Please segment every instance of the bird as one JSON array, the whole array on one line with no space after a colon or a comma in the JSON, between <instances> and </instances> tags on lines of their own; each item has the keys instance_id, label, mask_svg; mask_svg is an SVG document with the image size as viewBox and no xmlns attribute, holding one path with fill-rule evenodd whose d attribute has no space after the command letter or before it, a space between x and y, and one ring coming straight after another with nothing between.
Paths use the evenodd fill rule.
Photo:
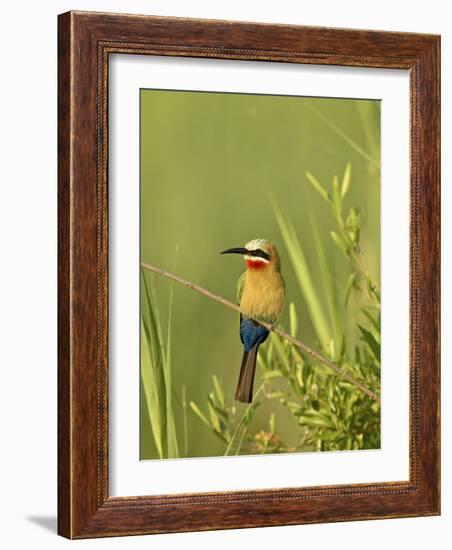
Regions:
<instances>
[{"instance_id":1,"label":"bird","mask_svg":"<svg viewBox=\"0 0 452 550\"><path fill-rule=\"evenodd\" d=\"M235 398L238 402L251 403L253 398L253 387L257 356L259 347L268 338L269 330L255 321L261 321L274 325L278 320L283 310L285 294L285 283L281 271L281 262L276 246L266 239L255 239L248 242L245 246L223 250L220 254L239 254L244 256L246 270L239 278L237 286L237 300L240 312L240 337L244 350Z\"/></svg>"}]
</instances>

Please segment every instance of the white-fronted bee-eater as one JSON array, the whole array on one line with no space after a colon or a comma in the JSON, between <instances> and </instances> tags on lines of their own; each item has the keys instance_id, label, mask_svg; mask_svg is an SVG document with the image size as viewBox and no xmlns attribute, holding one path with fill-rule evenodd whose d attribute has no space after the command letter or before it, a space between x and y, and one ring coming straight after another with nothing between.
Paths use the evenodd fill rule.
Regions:
<instances>
[{"instance_id":1,"label":"white-fronted bee-eater","mask_svg":"<svg viewBox=\"0 0 452 550\"><path fill-rule=\"evenodd\" d=\"M281 272L280 258L275 245L264 239L256 239L249 242L243 247L224 250L221 254L239 254L244 255L246 270L239 279L237 289L237 299L240 309L240 336L244 349L238 384L235 396L236 400L247 403L251 403L253 396L253 387L256 362L259 346L268 338L269 330L254 321L263 321L272 325L276 323L281 314L284 305L285 285Z\"/></svg>"}]
</instances>

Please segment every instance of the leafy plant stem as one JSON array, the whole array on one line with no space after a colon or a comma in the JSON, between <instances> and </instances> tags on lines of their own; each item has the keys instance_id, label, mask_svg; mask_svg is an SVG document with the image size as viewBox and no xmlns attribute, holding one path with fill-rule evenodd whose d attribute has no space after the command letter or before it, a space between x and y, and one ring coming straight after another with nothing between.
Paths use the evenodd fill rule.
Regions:
<instances>
[{"instance_id":1,"label":"leafy plant stem","mask_svg":"<svg viewBox=\"0 0 452 550\"><path fill-rule=\"evenodd\" d=\"M255 393L253 401L247 406L231 437L228 445L225 451L224 456L228 456L237 435L242 425L243 424L248 413L251 409L255 401L259 394L263 391L265 382L263 382Z\"/></svg>"},{"instance_id":2,"label":"leafy plant stem","mask_svg":"<svg viewBox=\"0 0 452 550\"><path fill-rule=\"evenodd\" d=\"M331 369L343 379L354 385L374 400L379 403L379 396L373 392L362 383L357 380L350 374L339 367L328 359L299 340L293 337L289 334L269 323L258 320L253 320L257 323L263 326L268 330L275 333L289 341L310 356ZM191 289L235 311L240 312L239 306L222 297L217 295L190 281L184 279L174 274L144 262L141 263L142 268L152 271Z\"/></svg>"}]
</instances>

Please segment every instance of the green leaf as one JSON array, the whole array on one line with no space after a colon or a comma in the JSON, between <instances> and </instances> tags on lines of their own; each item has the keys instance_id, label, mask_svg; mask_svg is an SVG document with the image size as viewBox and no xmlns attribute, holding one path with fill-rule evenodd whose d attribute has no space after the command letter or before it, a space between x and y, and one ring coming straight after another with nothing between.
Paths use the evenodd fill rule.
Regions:
<instances>
[{"instance_id":1,"label":"green leaf","mask_svg":"<svg viewBox=\"0 0 452 550\"><path fill-rule=\"evenodd\" d=\"M142 316L145 323L145 328L149 328L147 331L148 337L150 339L149 343L151 346L151 351L154 355L159 354L162 358L164 354L163 337L162 339L161 327L158 304L155 296L154 279L152 278L149 286L145 270L141 268L142 277L144 289L145 303L144 313L146 313L149 320L149 327L148 326L148 322L145 315Z\"/></svg>"},{"instance_id":2,"label":"green leaf","mask_svg":"<svg viewBox=\"0 0 452 550\"><path fill-rule=\"evenodd\" d=\"M229 443L229 439L220 431L214 428L212 428L215 435L221 439L225 444L227 444Z\"/></svg>"},{"instance_id":3,"label":"green leaf","mask_svg":"<svg viewBox=\"0 0 452 550\"><path fill-rule=\"evenodd\" d=\"M326 389L329 402L332 403L334 399L334 383L332 379L330 377L327 382Z\"/></svg>"},{"instance_id":4,"label":"green leaf","mask_svg":"<svg viewBox=\"0 0 452 550\"><path fill-rule=\"evenodd\" d=\"M215 393L219 403L220 403L221 407L224 407L225 403L225 398L223 390L217 376L213 375L213 383L215 391Z\"/></svg>"},{"instance_id":5,"label":"green leaf","mask_svg":"<svg viewBox=\"0 0 452 550\"><path fill-rule=\"evenodd\" d=\"M338 435L337 431L329 429L323 429L319 434L320 438L321 436L322 441L328 442L333 441L337 439Z\"/></svg>"},{"instance_id":6,"label":"green leaf","mask_svg":"<svg viewBox=\"0 0 452 550\"><path fill-rule=\"evenodd\" d=\"M360 225L360 217L359 213L356 209L352 208L351 208L347 216L345 224L347 228L348 229L352 230L356 230Z\"/></svg>"},{"instance_id":7,"label":"green leaf","mask_svg":"<svg viewBox=\"0 0 452 550\"><path fill-rule=\"evenodd\" d=\"M357 283L358 275L355 271L349 275L346 291L344 303L344 306L347 307L351 292L353 288L357 289Z\"/></svg>"},{"instance_id":8,"label":"green leaf","mask_svg":"<svg viewBox=\"0 0 452 550\"><path fill-rule=\"evenodd\" d=\"M327 191L326 191L320 183L310 172L306 172L306 176L309 181L316 191L330 204L331 204L331 198Z\"/></svg>"},{"instance_id":9,"label":"green leaf","mask_svg":"<svg viewBox=\"0 0 452 550\"><path fill-rule=\"evenodd\" d=\"M350 185L351 177L351 163L347 163L345 170L344 176L342 181L341 194L342 199L344 198L348 191Z\"/></svg>"},{"instance_id":10,"label":"green leaf","mask_svg":"<svg viewBox=\"0 0 452 550\"><path fill-rule=\"evenodd\" d=\"M346 243L345 240L334 231L330 231L330 234L332 239L338 248L344 252L346 254L348 254L348 248Z\"/></svg>"},{"instance_id":11,"label":"green leaf","mask_svg":"<svg viewBox=\"0 0 452 550\"><path fill-rule=\"evenodd\" d=\"M294 269L295 274L301 291L306 301L315 330L322 347L326 347L331 339L330 331L316 287L314 284L307 261L300 242L293 226L287 216L283 216L277 205L274 202L273 206L277 222Z\"/></svg>"},{"instance_id":12,"label":"green leaf","mask_svg":"<svg viewBox=\"0 0 452 550\"><path fill-rule=\"evenodd\" d=\"M201 420L204 424L210 428L211 428L210 422L208 420L196 404L192 401L190 401L189 405L192 410Z\"/></svg>"},{"instance_id":13,"label":"green leaf","mask_svg":"<svg viewBox=\"0 0 452 550\"><path fill-rule=\"evenodd\" d=\"M341 198L341 193L339 189L339 184L337 176L335 175L333 179L333 199L334 205L336 209L337 214L340 214L341 210L342 203Z\"/></svg>"},{"instance_id":14,"label":"green leaf","mask_svg":"<svg viewBox=\"0 0 452 550\"><path fill-rule=\"evenodd\" d=\"M352 416L353 408L353 407L360 397L359 396L356 392L349 394L346 403L344 410L344 417L348 419Z\"/></svg>"},{"instance_id":15,"label":"green leaf","mask_svg":"<svg viewBox=\"0 0 452 550\"><path fill-rule=\"evenodd\" d=\"M378 334L379 332L380 334L380 325L379 320L375 319L374 318L366 309L362 308L361 310L362 312L370 322L372 326Z\"/></svg>"},{"instance_id":16,"label":"green leaf","mask_svg":"<svg viewBox=\"0 0 452 550\"><path fill-rule=\"evenodd\" d=\"M336 360L336 352L335 343L334 339L331 339L329 347L329 351L331 359L334 361Z\"/></svg>"},{"instance_id":17,"label":"green leaf","mask_svg":"<svg viewBox=\"0 0 452 550\"><path fill-rule=\"evenodd\" d=\"M371 332L367 331L365 328L358 324L358 327L364 340L365 340L373 354L378 361L380 361L380 345L376 340Z\"/></svg>"},{"instance_id":18,"label":"green leaf","mask_svg":"<svg viewBox=\"0 0 452 550\"><path fill-rule=\"evenodd\" d=\"M284 376L283 372L279 370L271 370L273 371L268 371L264 373L263 372L263 376L264 380L267 380Z\"/></svg>"},{"instance_id":19,"label":"green leaf","mask_svg":"<svg viewBox=\"0 0 452 550\"><path fill-rule=\"evenodd\" d=\"M171 340L173 292L173 283L171 283L170 290L167 335L167 342L166 353L163 370L164 374L166 398L166 421L168 454L168 458L179 458L179 452L176 431L175 427L174 410L172 402L173 385L172 384L172 370Z\"/></svg>"},{"instance_id":20,"label":"green leaf","mask_svg":"<svg viewBox=\"0 0 452 550\"><path fill-rule=\"evenodd\" d=\"M141 350L140 373L144 391L151 429L155 445L160 458L165 457L165 444L163 431L162 406L159 396L159 391L157 382L155 376L155 371L152 364L151 356L148 339L145 331L143 318L141 318Z\"/></svg>"},{"instance_id":21,"label":"green leaf","mask_svg":"<svg viewBox=\"0 0 452 550\"><path fill-rule=\"evenodd\" d=\"M220 423L219 418L215 409L212 405L210 401L209 400L207 404L208 408L210 417L210 422L213 429L216 430L221 433Z\"/></svg>"},{"instance_id":22,"label":"green leaf","mask_svg":"<svg viewBox=\"0 0 452 550\"><path fill-rule=\"evenodd\" d=\"M296 366L296 371L295 378L299 388L298 389L299 393L303 393L304 386L303 375L303 370L305 366L306 365L298 364Z\"/></svg>"},{"instance_id":23,"label":"green leaf","mask_svg":"<svg viewBox=\"0 0 452 550\"><path fill-rule=\"evenodd\" d=\"M329 418L324 415L317 413L319 414L313 415L302 415L298 416L298 423L301 425L309 425L334 429L334 425Z\"/></svg>"},{"instance_id":24,"label":"green leaf","mask_svg":"<svg viewBox=\"0 0 452 550\"><path fill-rule=\"evenodd\" d=\"M361 354L359 346L355 346L355 362L359 364L360 362L361 364Z\"/></svg>"},{"instance_id":25,"label":"green leaf","mask_svg":"<svg viewBox=\"0 0 452 550\"><path fill-rule=\"evenodd\" d=\"M334 335L340 334L341 326L337 309L336 296L333 274L329 263L326 256L324 243L320 236L319 223L319 219L313 215L313 209L308 206L308 216L312 238L316 251L316 258L320 271L321 278L323 285L322 293L326 300L331 329Z\"/></svg>"},{"instance_id":26,"label":"green leaf","mask_svg":"<svg viewBox=\"0 0 452 550\"><path fill-rule=\"evenodd\" d=\"M243 424L246 426L250 423L253 417L255 410L259 407L261 403L257 401L253 401L248 407L245 412L243 416Z\"/></svg>"},{"instance_id":27,"label":"green leaf","mask_svg":"<svg viewBox=\"0 0 452 550\"><path fill-rule=\"evenodd\" d=\"M184 384L182 387L182 397L181 402L182 400L183 423L184 448L184 456L187 457L189 448L188 437L188 425L187 408L186 391L186 387Z\"/></svg>"},{"instance_id":28,"label":"green leaf","mask_svg":"<svg viewBox=\"0 0 452 550\"><path fill-rule=\"evenodd\" d=\"M274 434L275 432L275 414L273 413L271 413L269 423L269 427L270 433Z\"/></svg>"},{"instance_id":29,"label":"green leaf","mask_svg":"<svg viewBox=\"0 0 452 550\"><path fill-rule=\"evenodd\" d=\"M143 270L142 277L144 288L144 306L141 318L141 343L140 347L141 361L141 373L144 392L146 397L149 420L155 443L160 457L163 458L168 457L167 406L166 401L165 363L166 359L162 336L160 319L153 284L153 277L150 286Z\"/></svg>"},{"instance_id":30,"label":"green leaf","mask_svg":"<svg viewBox=\"0 0 452 550\"><path fill-rule=\"evenodd\" d=\"M226 410L220 406L219 406L215 403L214 394L211 392L208 396L208 401L214 410L217 415L226 421L228 421L228 415L227 410Z\"/></svg>"}]
</instances>

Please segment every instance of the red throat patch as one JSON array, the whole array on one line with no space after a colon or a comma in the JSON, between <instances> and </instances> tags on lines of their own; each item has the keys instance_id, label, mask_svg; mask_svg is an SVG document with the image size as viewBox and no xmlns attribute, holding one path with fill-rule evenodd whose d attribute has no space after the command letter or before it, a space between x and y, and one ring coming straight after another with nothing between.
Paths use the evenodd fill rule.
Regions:
<instances>
[{"instance_id":1,"label":"red throat patch","mask_svg":"<svg viewBox=\"0 0 452 550\"><path fill-rule=\"evenodd\" d=\"M260 270L264 269L267 265L267 263L263 261L248 259L246 259L245 261L248 269L256 270Z\"/></svg>"}]
</instances>

